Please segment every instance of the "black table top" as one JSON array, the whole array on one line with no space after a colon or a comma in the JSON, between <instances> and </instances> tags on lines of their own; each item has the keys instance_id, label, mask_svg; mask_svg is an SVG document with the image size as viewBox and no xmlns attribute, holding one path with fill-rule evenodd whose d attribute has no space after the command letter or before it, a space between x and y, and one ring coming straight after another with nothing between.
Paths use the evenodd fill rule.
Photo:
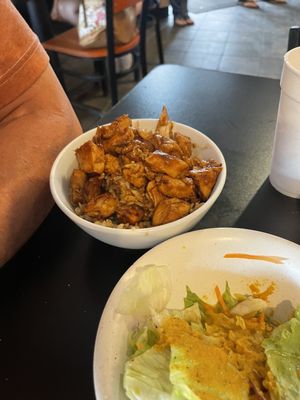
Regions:
<instances>
[{"instance_id":1,"label":"black table top","mask_svg":"<svg viewBox=\"0 0 300 400\"><path fill-rule=\"evenodd\" d=\"M101 313L111 291L125 270L147 250L128 250L115 248L90 237L71 222L56 206L55 207L33 237L0 272L0 395L6 400L94 399L93 376L93 356L94 344ZM157 118L164 103L168 107L170 118L191 126L205 133L219 146L227 162L228 176L223 192L210 211L195 229L210 227L240 227L264 231L300 243L299 201L282 195L270 186L268 178L280 90L279 81L270 79L166 65L157 67L142 80L126 97L122 99L100 123L107 122L124 113L133 118Z\"/></svg>"}]
</instances>

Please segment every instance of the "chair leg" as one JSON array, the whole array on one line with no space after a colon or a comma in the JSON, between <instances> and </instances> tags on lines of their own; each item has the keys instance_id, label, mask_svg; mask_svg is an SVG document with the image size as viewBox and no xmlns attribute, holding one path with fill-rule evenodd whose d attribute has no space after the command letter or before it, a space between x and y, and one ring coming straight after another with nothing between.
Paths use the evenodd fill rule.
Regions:
<instances>
[{"instance_id":1,"label":"chair leg","mask_svg":"<svg viewBox=\"0 0 300 400\"><path fill-rule=\"evenodd\" d=\"M142 76L144 77L146 76L148 71L147 69L146 52L145 45L140 44L140 65L141 63Z\"/></svg>"},{"instance_id":2,"label":"chair leg","mask_svg":"<svg viewBox=\"0 0 300 400\"><path fill-rule=\"evenodd\" d=\"M109 59L108 62L109 79L110 85L111 99L112 105L115 105L118 101L118 100L117 79L115 69L115 62L114 64L115 59Z\"/></svg>"},{"instance_id":3,"label":"chair leg","mask_svg":"<svg viewBox=\"0 0 300 400\"><path fill-rule=\"evenodd\" d=\"M146 49L146 34L148 18L149 0L144 0L143 3L141 16L140 21L140 38L139 53L142 75L144 78L147 74L147 70Z\"/></svg>"},{"instance_id":4,"label":"chair leg","mask_svg":"<svg viewBox=\"0 0 300 400\"><path fill-rule=\"evenodd\" d=\"M100 76L104 76L103 77L101 84L104 97L108 95L107 76L106 71L105 64L103 61L99 60L100 61L96 60L94 62L94 69L96 73Z\"/></svg>"},{"instance_id":5,"label":"chair leg","mask_svg":"<svg viewBox=\"0 0 300 400\"><path fill-rule=\"evenodd\" d=\"M134 53L133 56L133 62L135 66L136 64L136 68L134 70L134 79L137 83L140 79L140 72L139 63L139 59L138 55Z\"/></svg>"},{"instance_id":6,"label":"chair leg","mask_svg":"<svg viewBox=\"0 0 300 400\"><path fill-rule=\"evenodd\" d=\"M143 77L147 74L148 70L147 66L146 51L146 34L148 19L148 13L149 1L144 0L140 24L140 32L141 36L140 47L140 60L142 73ZM157 0L153 0L155 5L151 12L149 16L154 23L155 27L156 41L158 53L159 61L160 65L164 63L164 58L160 27L160 12L159 3Z\"/></svg>"},{"instance_id":7,"label":"chair leg","mask_svg":"<svg viewBox=\"0 0 300 400\"><path fill-rule=\"evenodd\" d=\"M118 94L117 81L115 61L114 44L113 16L113 0L106 0L106 16L107 20L106 33L107 40L108 58L108 63L109 81L111 97L112 105L115 105L118 101Z\"/></svg>"},{"instance_id":8,"label":"chair leg","mask_svg":"<svg viewBox=\"0 0 300 400\"><path fill-rule=\"evenodd\" d=\"M164 58L162 42L161 36L160 25L160 21L159 10L160 9L156 8L155 13L155 21L156 39L158 52L159 60L160 64L164 64Z\"/></svg>"}]
</instances>

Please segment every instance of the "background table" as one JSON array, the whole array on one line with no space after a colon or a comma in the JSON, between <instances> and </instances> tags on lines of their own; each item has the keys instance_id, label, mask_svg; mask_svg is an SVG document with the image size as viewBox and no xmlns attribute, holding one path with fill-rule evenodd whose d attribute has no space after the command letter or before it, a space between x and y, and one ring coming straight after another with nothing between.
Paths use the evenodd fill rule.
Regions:
<instances>
[{"instance_id":1,"label":"background table","mask_svg":"<svg viewBox=\"0 0 300 400\"><path fill-rule=\"evenodd\" d=\"M67 219L55 206L51 213L29 242L0 272L0 397L6 400L83 400L94 399L92 369L94 344L101 313L109 294L120 277L132 263L146 251L118 249L100 242L90 237ZM164 103L168 108L171 119L190 125L208 135L220 148L227 162L228 176L223 192L211 210L195 229L211 227L231 226L262 230L300 243L299 201L283 196L271 187L268 177L280 90L279 81L268 79L167 65L156 68L143 80L99 123L108 122L126 112L131 117L157 118Z\"/></svg>"}]
</instances>

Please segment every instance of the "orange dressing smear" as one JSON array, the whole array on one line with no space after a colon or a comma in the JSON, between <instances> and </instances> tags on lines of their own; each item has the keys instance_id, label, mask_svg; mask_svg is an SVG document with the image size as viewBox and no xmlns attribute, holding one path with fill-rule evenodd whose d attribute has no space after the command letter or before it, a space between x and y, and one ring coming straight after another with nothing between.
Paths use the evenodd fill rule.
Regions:
<instances>
[{"instance_id":1,"label":"orange dressing smear","mask_svg":"<svg viewBox=\"0 0 300 400\"><path fill-rule=\"evenodd\" d=\"M283 257L277 256L255 255L251 254L241 253L228 253L224 255L224 258L236 258L251 259L260 260L276 264L283 264L284 260L288 259Z\"/></svg>"},{"instance_id":2,"label":"orange dressing smear","mask_svg":"<svg viewBox=\"0 0 300 400\"><path fill-rule=\"evenodd\" d=\"M259 286L261 285L257 282L249 285L250 290L251 289L253 296L253 297L262 299L267 301L269 296L273 294L276 288L276 286L275 282L272 282L265 290L261 292Z\"/></svg>"}]
</instances>

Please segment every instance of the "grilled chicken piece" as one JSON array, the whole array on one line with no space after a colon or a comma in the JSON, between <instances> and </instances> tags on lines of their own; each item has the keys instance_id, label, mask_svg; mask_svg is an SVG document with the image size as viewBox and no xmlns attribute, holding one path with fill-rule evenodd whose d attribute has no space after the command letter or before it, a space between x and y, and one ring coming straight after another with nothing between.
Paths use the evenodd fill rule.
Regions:
<instances>
[{"instance_id":1,"label":"grilled chicken piece","mask_svg":"<svg viewBox=\"0 0 300 400\"><path fill-rule=\"evenodd\" d=\"M124 131L129 128L132 124L131 118L127 117L129 116L124 114L108 125L100 126L97 127L96 133L94 137L94 141L96 144L103 143L103 141L108 139L115 135L117 133Z\"/></svg>"},{"instance_id":2,"label":"grilled chicken piece","mask_svg":"<svg viewBox=\"0 0 300 400\"><path fill-rule=\"evenodd\" d=\"M122 172L125 179L134 186L138 188L144 187L146 184L147 180L145 176L144 165L141 163L136 162L138 163L134 163L126 164L123 168Z\"/></svg>"},{"instance_id":3,"label":"grilled chicken piece","mask_svg":"<svg viewBox=\"0 0 300 400\"><path fill-rule=\"evenodd\" d=\"M190 165L193 167L190 169L200 169L212 164L212 160L209 161L198 158L200 157L195 156L190 158ZM220 165L219 164L214 161L215 164L218 165Z\"/></svg>"},{"instance_id":4,"label":"grilled chicken piece","mask_svg":"<svg viewBox=\"0 0 300 400\"><path fill-rule=\"evenodd\" d=\"M152 143L154 135L155 134L151 131L145 130L142 130L142 129L138 131L138 133L140 137L141 138L145 141L148 141Z\"/></svg>"},{"instance_id":5,"label":"grilled chicken piece","mask_svg":"<svg viewBox=\"0 0 300 400\"><path fill-rule=\"evenodd\" d=\"M79 169L74 169L71 176L70 181L70 200L73 206L77 206L79 203L83 203L84 201L84 186L87 180L87 176L85 172Z\"/></svg>"},{"instance_id":6,"label":"grilled chicken piece","mask_svg":"<svg viewBox=\"0 0 300 400\"><path fill-rule=\"evenodd\" d=\"M94 176L90 178L89 178L84 187L84 194L85 202L88 202L94 198L101 194L101 190L102 178L101 178L98 176Z\"/></svg>"},{"instance_id":7,"label":"grilled chicken piece","mask_svg":"<svg viewBox=\"0 0 300 400\"><path fill-rule=\"evenodd\" d=\"M102 147L97 145L91 141L85 143L75 151L79 166L79 169L87 173L96 173L101 174L104 170L105 158L104 151Z\"/></svg>"},{"instance_id":8,"label":"grilled chicken piece","mask_svg":"<svg viewBox=\"0 0 300 400\"><path fill-rule=\"evenodd\" d=\"M195 198L195 189L193 181L191 178L187 178L179 179L172 178L166 175L158 176L156 180L159 191L164 195L170 197L174 197L182 199Z\"/></svg>"},{"instance_id":9,"label":"grilled chicken piece","mask_svg":"<svg viewBox=\"0 0 300 400\"><path fill-rule=\"evenodd\" d=\"M144 140L144 143L148 143L154 147L151 151L158 150L181 158L183 154L177 142L171 138L166 136L164 136L158 133L154 133L146 131L144 133L142 132L139 133L141 138Z\"/></svg>"},{"instance_id":10,"label":"grilled chicken piece","mask_svg":"<svg viewBox=\"0 0 300 400\"><path fill-rule=\"evenodd\" d=\"M199 168L195 168L189 172L191 176L200 195L202 200L205 201L208 199L212 191L218 177L218 176L222 170L222 166L218 163L213 161L214 162L207 162L206 166Z\"/></svg>"},{"instance_id":11,"label":"grilled chicken piece","mask_svg":"<svg viewBox=\"0 0 300 400\"><path fill-rule=\"evenodd\" d=\"M152 219L152 225L155 226L163 224L174 221L188 214L190 210L190 204L185 201L175 198L169 198L161 201L158 205L154 211Z\"/></svg>"},{"instance_id":12,"label":"grilled chicken piece","mask_svg":"<svg viewBox=\"0 0 300 400\"><path fill-rule=\"evenodd\" d=\"M152 170L157 172L164 173L174 178L176 178L182 175L188 171L188 164L182 160L178 158L173 156L157 150L157 151L153 152L150 156L146 158L145 162L147 166L149 166Z\"/></svg>"},{"instance_id":13,"label":"grilled chicken piece","mask_svg":"<svg viewBox=\"0 0 300 400\"><path fill-rule=\"evenodd\" d=\"M116 211L118 204L118 200L112 195L108 193L104 193L91 200L86 204L84 205L82 210L84 214L85 214L92 218L103 219L104 219L110 216Z\"/></svg>"},{"instance_id":14,"label":"grilled chicken piece","mask_svg":"<svg viewBox=\"0 0 300 400\"><path fill-rule=\"evenodd\" d=\"M134 130L130 128L123 130L117 130L113 136L112 136L108 139L103 141L103 146L106 153L121 154L125 154L130 151L133 147L132 139L133 140L135 135Z\"/></svg>"},{"instance_id":15,"label":"grilled chicken piece","mask_svg":"<svg viewBox=\"0 0 300 400\"><path fill-rule=\"evenodd\" d=\"M163 136L159 134L155 134L153 137L152 143L154 144L156 150L159 150L165 153L181 158L183 154L180 147L179 146L174 140L168 137Z\"/></svg>"},{"instance_id":16,"label":"grilled chicken piece","mask_svg":"<svg viewBox=\"0 0 300 400\"><path fill-rule=\"evenodd\" d=\"M136 205L129 205L125 206L119 206L116 212L120 222L127 223L134 225L136 224L142 220L144 216L144 212L142 208Z\"/></svg>"},{"instance_id":17,"label":"grilled chicken piece","mask_svg":"<svg viewBox=\"0 0 300 400\"><path fill-rule=\"evenodd\" d=\"M132 121L127 114L123 114L115 120L112 124L112 128L114 129L114 124L117 125L118 129L123 130L125 130L132 126Z\"/></svg>"},{"instance_id":18,"label":"grilled chicken piece","mask_svg":"<svg viewBox=\"0 0 300 400\"><path fill-rule=\"evenodd\" d=\"M120 173L120 164L118 158L110 154L105 154L105 163L104 172L108 174L109 175Z\"/></svg>"},{"instance_id":19,"label":"grilled chicken piece","mask_svg":"<svg viewBox=\"0 0 300 400\"><path fill-rule=\"evenodd\" d=\"M93 142L98 145L103 143L103 140L107 140L108 139L114 135L114 132L109 125L106 125L102 126L98 126L96 130L96 132L93 138Z\"/></svg>"},{"instance_id":20,"label":"grilled chicken piece","mask_svg":"<svg viewBox=\"0 0 300 400\"><path fill-rule=\"evenodd\" d=\"M190 138L180 133L176 132L175 132L173 136L175 140L180 148L183 155L188 158L191 157L192 151L192 143Z\"/></svg>"},{"instance_id":21,"label":"grilled chicken piece","mask_svg":"<svg viewBox=\"0 0 300 400\"><path fill-rule=\"evenodd\" d=\"M156 184L155 180L151 180L148 184L146 190L148 195L152 202L154 206L154 209L163 199L164 201L165 197L158 188L157 184Z\"/></svg>"},{"instance_id":22,"label":"grilled chicken piece","mask_svg":"<svg viewBox=\"0 0 300 400\"><path fill-rule=\"evenodd\" d=\"M169 118L166 106L163 106L161 114L157 124L156 127L155 131L159 133L163 136L170 137L172 132L173 126L173 122L169 120Z\"/></svg>"}]
</instances>

